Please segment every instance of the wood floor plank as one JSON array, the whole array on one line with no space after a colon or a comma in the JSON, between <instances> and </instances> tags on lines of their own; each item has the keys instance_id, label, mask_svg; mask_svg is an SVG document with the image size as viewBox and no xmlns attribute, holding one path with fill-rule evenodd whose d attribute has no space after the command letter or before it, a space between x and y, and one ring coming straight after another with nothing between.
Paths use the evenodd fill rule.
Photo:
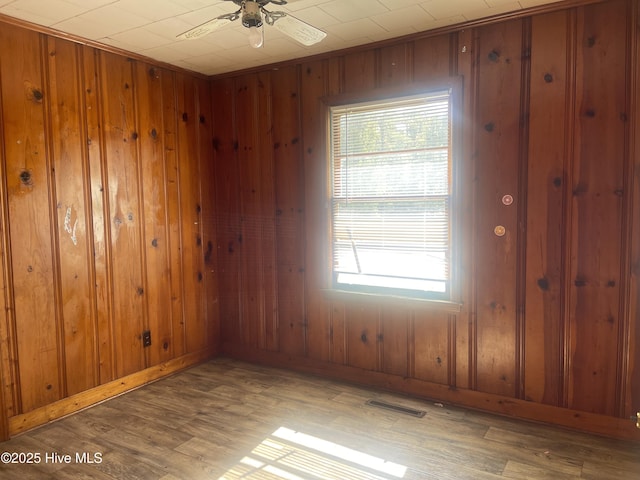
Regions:
<instances>
[{"instance_id":1,"label":"wood floor plank","mask_svg":"<svg viewBox=\"0 0 640 480\"><path fill-rule=\"evenodd\" d=\"M175 448L176 451L210 464L216 466L220 467L224 470L233 463L234 457L234 450L228 445L220 445L203 438L194 437Z\"/></svg>"},{"instance_id":2,"label":"wood floor plank","mask_svg":"<svg viewBox=\"0 0 640 480\"><path fill-rule=\"evenodd\" d=\"M509 456L510 460L515 465L529 465L533 470L540 468L549 473L549 476L555 475L564 478L578 478L581 474L583 463L581 459L572 457L562 452L562 446L552 438L545 439L530 435L515 433L507 430L491 427L483 438Z\"/></svg>"},{"instance_id":3,"label":"wood floor plank","mask_svg":"<svg viewBox=\"0 0 640 480\"><path fill-rule=\"evenodd\" d=\"M463 409L287 371L225 359L216 359L146 386L0 444L0 451L54 453L73 455L77 452L100 453L102 462L93 464L79 462L32 465L0 465L0 479L192 480L207 479L278 480L428 480L565 479L630 480L640 478L640 445L613 440ZM427 412L422 419L366 405L368 399L382 400ZM400 476L390 473L389 467L403 470Z\"/></svg>"},{"instance_id":4,"label":"wood floor plank","mask_svg":"<svg viewBox=\"0 0 640 480\"><path fill-rule=\"evenodd\" d=\"M555 471L551 471L535 465L509 460L502 476L506 478L521 480L570 480L579 479L581 476L571 475Z\"/></svg>"},{"instance_id":5,"label":"wood floor plank","mask_svg":"<svg viewBox=\"0 0 640 480\"><path fill-rule=\"evenodd\" d=\"M627 462L634 466L640 456L640 445L634 446L622 441L610 439L605 442L599 441L594 441L594 438L601 439L580 433L554 429L537 425L532 428L528 425L521 425L513 422L506 428L499 426L490 426L484 438L505 445L514 445L548 455L554 455L573 459L581 464L588 460L597 464L607 465L613 462L617 464ZM617 451L615 455L611 455L613 451Z\"/></svg>"},{"instance_id":6,"label":"wood floor plank","mask_svg":"<svg viewBox=\"0 0 640 480\"><path fill-rule=\"evenodd\" d=\"M118 450L116 444L110 444L112 452L104 456L102 463L96 465L92 467L98 472L114 479L143 480L158 478L164 474L161 467L151 465L141 462L139 457L133 452L128 451L125 449ZM105 439L105 444L109 445L109 441Z\"/></svg>"},{"instance_id":7,"label":"wood floor plank","mask_svg":"<svg viewBox=\"0 0 640 480\"><path fill-rule=\"evenodd\" d=\"M466 441L481 441L488 430L486 426L467 421L465 418L459 419L455 417L439 417L428 411L424 421L426 429L415 429L415 419L411 418L400 418L392 428L407 432L415 432L423 441L427 438L434 442L441 441L451 441L463 443Z\"/></svg>"},{"instance_id":8,"label":"wood floor plank","mask_svg":"<svg viewBox=\"0 0 640 480\"><path fill-rule=\"evenodd\" d=\"M0 463L0 478L55 478L57 472L65 466L60 463L47 462L47 455L56 451L60 452L62 447L53 451L45 444L32 436L20 436L10 442L0 443L0 452L10 452L13 454L24 454L25 456L21 458L12 457L11 463ZM24 470L25 476L22 476Z\"/></svg>"},{"instance_id":9,"label":"wood floor plank","mask_svg":"<svg viewBox=\"0 0 640 480\"><path fill-rule=\"evenodd\" d=\"M606 480L629 479L636 479L640 478L640 465L638 465L637 456L636 461L625 461L617 462L614 455L610 462L599 462L585 461L582 471L581 478L593 480Z\"/></svg>"},{"instance_id":10,"label":"wood floor plank","mask_svg":"<svg viewBox=\"0 0 640 480\"><path fill-rule=\"evenodd\" d=\"M110 451L106 447L102 441L96 441L94 437L85 436L67 427L65 423L56 422L44 428L34 431L30 437L36 439L46 446L48 453L55 452L72 456L75 462L75 457L76 453L82 455L86 454L88 458L94 459L96 453L103 455L109 455Z\"/></svg>"},{"instance_id":11,"label":"wood floor plank","mask_svg":"<svg viewBox=\"0 0 640 480\"><path fill-rule=\"evenodd\" d=\"M73 464L65 467L57 471L55 475L56 480L113 480L114 477L106 473L101 472L92 465Z\"/></svg>"},{"instance_id":12,"label":"wood floor plank","mask_svg":"<svg viewBox=\"0 0 640 480\"><path fill-rule=\"evenodd\" d=\"M19 478L22 480L55 480L58 478L57 475L51 474L44 472L40 472L31 467L23 468L21 467L18 474L19 476L11 476L16 475L11 472L11 468L3 466L0 472L0 478Z\"/></svg>"}]
</instances>

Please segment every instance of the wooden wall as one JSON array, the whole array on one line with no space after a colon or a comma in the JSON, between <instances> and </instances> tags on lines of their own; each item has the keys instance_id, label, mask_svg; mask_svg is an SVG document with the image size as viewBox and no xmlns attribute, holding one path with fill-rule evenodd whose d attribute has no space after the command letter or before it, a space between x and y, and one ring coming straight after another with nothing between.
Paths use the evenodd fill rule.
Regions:
<instances>
[{"instance_id":1,"label":"wooden wall","mask_svg":"<svg viewBox=\"0 0 640 480\"><path fill-rule=\"evenodd\" d=\"M157 67L3 23L0 29L0 311L0 365L4 434L11 421L70 397L153 367L156 376L212 355L218 340L216 226L213 208L212 118L209 80ZM142 332L150 330L152 346L142 347ZM105 390L98 400L123 389Z\"/></svg>"},{"instance_id":2,"label":"wooden wall","mask_svg":"<svg viewBox=\"0 0 640 480\"><path fill-rule=\"evenodd\" d=\"M638 6L636 1L617 0L598 3L590 2L529 17L475 25L464 30L414 38L263 70L214 78L212 91L221 324L223 351L234 356L372 384L422 396L626 438L640 438L628 416L640 409L640 316L638 306L640 263L640 136ZM448 305L329 292L328 253L327 165L324 97L342 94L367 93L422 84L433 85L451 78L462 80L463 100L455 181L456 286L458 302ZM506 236L494 236L495 225L506 226ZM516 199L509 207L500 202L505 193Z\"/></svg>"},{"instance_id":3,"label":"wooden wall","mask_svg":"<svg viewBox=\"0 0 640 480\"><path fill-rule=\"evenodd\" d=\"M482 24L433 36L420 35L385 44L209 80L5 24L0 28L0 401L0 439L213 355L221 338L225 354L371 384L420 396L636 440L640 434L628 417L640 408L640 214L639 6L634 0L615 0L581 5L529 17ZM434 85L454 79L463 90L455 181L456 302L442 304L329 292L325 97ZM151 330L152 346L142 347L142 331ZM493 235L495 225L507 227L504 238ZM500 203L504 194L514 195L513 206Z\"/></svg>"}]
</instances>

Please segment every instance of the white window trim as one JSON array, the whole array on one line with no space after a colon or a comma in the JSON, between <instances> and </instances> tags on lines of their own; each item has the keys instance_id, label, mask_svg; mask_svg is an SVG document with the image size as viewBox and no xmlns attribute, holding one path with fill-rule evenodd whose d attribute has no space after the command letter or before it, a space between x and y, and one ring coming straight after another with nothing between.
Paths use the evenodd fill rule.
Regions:
<instances>
[{"instance_id":1,"label":"white window trim","mask_svg":"<svg viewBox=\"0 0 640 480\"><path fill-rule=\"evenodd\" d=\"M346 94L323 98L326 109L327 166L328 224L327 238L328 246L326 291L335 293L329 293L330 297L349 295L357 295L361 298L381 298L417 301L424 305L426 301L439 308L455 311L460 310L459 294L460 294L458 273L460 256L460 241L457 237L460 231L458 224L459 218L459 210L456 181L460 150L459 142L460 138L461 78L450 78L431 85L417 85L401 89L380 89L364 94ZM333 212L331 207L333 175L331 165L331 126L330 117L331 107L370 102L377 102L418 95L427 95L432 92L447 90L451 91L450 132L451 176L449 196L450 200L449 225L449 248L450 262L448 280L448 290L446 295L439 295L428 292L396 290L383 288L377 291L366 288L360 289L350 289L334 283L333 259Z\"/></svg>"}]
</instances>

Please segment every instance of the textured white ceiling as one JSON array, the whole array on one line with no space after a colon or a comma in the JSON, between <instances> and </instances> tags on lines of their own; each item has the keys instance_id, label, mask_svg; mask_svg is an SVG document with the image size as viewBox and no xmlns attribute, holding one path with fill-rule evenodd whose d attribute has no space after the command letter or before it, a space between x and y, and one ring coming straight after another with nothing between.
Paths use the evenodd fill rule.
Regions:
<instances>
[{"instance_id":1,"label":"textured white ceiling","mask_svg":"<svg viewBox=\"0 0 640 480\"><path fill-rule=\"evenodd\" d=\"M558 2L555 0L290 0L286 6L268 5L270 11L284 11L326 32L327 36L323 41L310 47L304 47L269 25L264 26L264 48L254 49L248 45L246 28L236 21L204 37L194 40L177 40L176 35L217 16L237 10L237 6L231 1L217 0L0 0L0 13L20 19L208 75L223 73L359 45L545 4Z\"/></svg>"}]
</instances>

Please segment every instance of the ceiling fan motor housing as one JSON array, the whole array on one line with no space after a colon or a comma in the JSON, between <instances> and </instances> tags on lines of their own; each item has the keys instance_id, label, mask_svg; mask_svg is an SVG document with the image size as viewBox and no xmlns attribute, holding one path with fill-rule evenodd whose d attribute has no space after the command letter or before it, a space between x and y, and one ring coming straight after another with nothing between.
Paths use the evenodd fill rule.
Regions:
<instances>
[{"instance_id":1,"label":"ceiling fan motor housing","mask_svg":"<svg viewBox=\"0 0 640 480\"><path fill-rule=\"evenodd\" d=\"M260 5L255 1L248 0L243 2L242 9L242 25L248 28L253 27L258 27L262 26L262 16L260 10Z\"/></svg>"}]
</instances>

